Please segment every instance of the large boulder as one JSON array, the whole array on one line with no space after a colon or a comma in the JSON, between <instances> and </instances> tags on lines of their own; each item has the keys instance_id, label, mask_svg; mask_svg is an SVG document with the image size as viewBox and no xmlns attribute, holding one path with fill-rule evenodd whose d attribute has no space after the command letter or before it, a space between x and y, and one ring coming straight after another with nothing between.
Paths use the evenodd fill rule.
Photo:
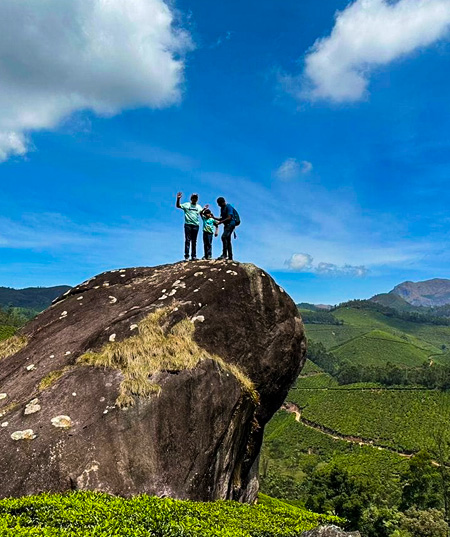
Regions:
<instances>
[{"instance_id":1,"label":"large boulder","mask_svg":"<svg viewBox=\"0 0 450 537\"><path fill-rule=\"evenodd\" d=\"M141 493L195 500L233 499L255 501L258 488L257 465L264 426L281 404L304 363L305 344L304 331L294 303L269 275L255 266L228 262L206 261L147 268L132 268L106 272L68 291L14 337L0 344L0 497L46 492L59 492L74 489L92 489L125 496Z\"/></svg>"}]
</instances>

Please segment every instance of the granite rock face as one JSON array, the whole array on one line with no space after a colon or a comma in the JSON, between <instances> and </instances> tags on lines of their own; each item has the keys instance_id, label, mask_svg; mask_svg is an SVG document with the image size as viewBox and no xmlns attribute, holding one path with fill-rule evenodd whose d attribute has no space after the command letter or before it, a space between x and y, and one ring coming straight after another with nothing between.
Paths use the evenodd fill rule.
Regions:
<instances>
[{"instance_id":1,"label":"granite rock face","mask_svg":"<svg viewBox=\"0 0 450 537\"><path fill-rule=\"evenodd\" d=\"M257 463L265 424L280 406L304 363L305 341L303 327L294 303L269 275L255 266L230 262L206 261L147 268L131 268L104 273L70 290L11 339L0 343L0 497L83 489L96 490L126 496L142 493L196 500L232 499L254 501L258 490Z\"/></svg>"}]
</instances>

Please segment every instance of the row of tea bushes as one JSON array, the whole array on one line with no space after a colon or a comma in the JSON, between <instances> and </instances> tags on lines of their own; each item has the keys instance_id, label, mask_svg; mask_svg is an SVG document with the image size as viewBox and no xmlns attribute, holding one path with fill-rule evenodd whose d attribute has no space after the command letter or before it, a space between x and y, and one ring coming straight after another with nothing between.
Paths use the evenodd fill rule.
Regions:
<instances>
[{"instance_id":1,"label":"row of tea bushes","mask_svg":"<svg viewBox=\"0 0 450 537\"><path fill-rule=\"evenodd\" d=\"M0 536L5 537L84 537L88 536L95 537L299 537L302 532L323 524L343 524L342 520L335 517L320 515L263 497L259 505L251 505L222 501L206 503L155 498L143 495L130 499L125 499L92 492L76 492L62 495L44 494L37 496L0 500Z\"/></svg>"}]
</instances>

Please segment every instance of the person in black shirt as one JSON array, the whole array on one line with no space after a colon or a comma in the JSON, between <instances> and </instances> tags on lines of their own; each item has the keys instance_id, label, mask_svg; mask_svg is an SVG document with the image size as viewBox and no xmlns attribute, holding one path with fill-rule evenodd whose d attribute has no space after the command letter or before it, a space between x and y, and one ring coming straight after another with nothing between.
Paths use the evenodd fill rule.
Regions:
<instances>
[{"instance_id":1,"label":"person in black shirt","mask_svg":"<svg viewBox=\"0 0 450 537\"><path fill-rule=\"evenodd\" d=\"M224 230L221 238L223 245L223 250L222 255L217 259L226 259L233 260L232 241L232 235L234 231L236 226L235 217L235 211L233 207L229 203L228 205L226 201L222 196L217 199L217 203L221 210L220 220L218 218L218 224L224 224Z\"/></svg>"}]
</instances>

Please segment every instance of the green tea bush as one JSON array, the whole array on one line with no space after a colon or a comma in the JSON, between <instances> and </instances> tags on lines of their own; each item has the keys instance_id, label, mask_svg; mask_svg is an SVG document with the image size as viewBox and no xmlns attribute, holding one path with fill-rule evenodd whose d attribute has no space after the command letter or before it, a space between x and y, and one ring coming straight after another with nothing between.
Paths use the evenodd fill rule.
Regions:
<instances>
[{"instance_id":1,"label":"green tea bush","mask_svg":"<svg viewBox=\"0 0 450 537\"><path fill-rule=\"evenodd\" d=\"M0 340L2 340L7 339L15 334L16 330L13 326L0 325Z\"/></svg>"},{"instance_id":2,"label":"green tea bush","mask_svg":"<svg viewBox=\"0 0 450 537\"><path fill-rule=\"evenodd\" d=\"M142 495L130 499L126 499L93 492L76 492L60 495L45 494L17 499L0 500L0 536L5 537L153 537L297 537L303 532L324 523L343 524L343 519L315 514L308 511L262 498L262 505L251 505L228 501L220 501L207 503L164 499Z\"/></svg>"}]
</instances>

